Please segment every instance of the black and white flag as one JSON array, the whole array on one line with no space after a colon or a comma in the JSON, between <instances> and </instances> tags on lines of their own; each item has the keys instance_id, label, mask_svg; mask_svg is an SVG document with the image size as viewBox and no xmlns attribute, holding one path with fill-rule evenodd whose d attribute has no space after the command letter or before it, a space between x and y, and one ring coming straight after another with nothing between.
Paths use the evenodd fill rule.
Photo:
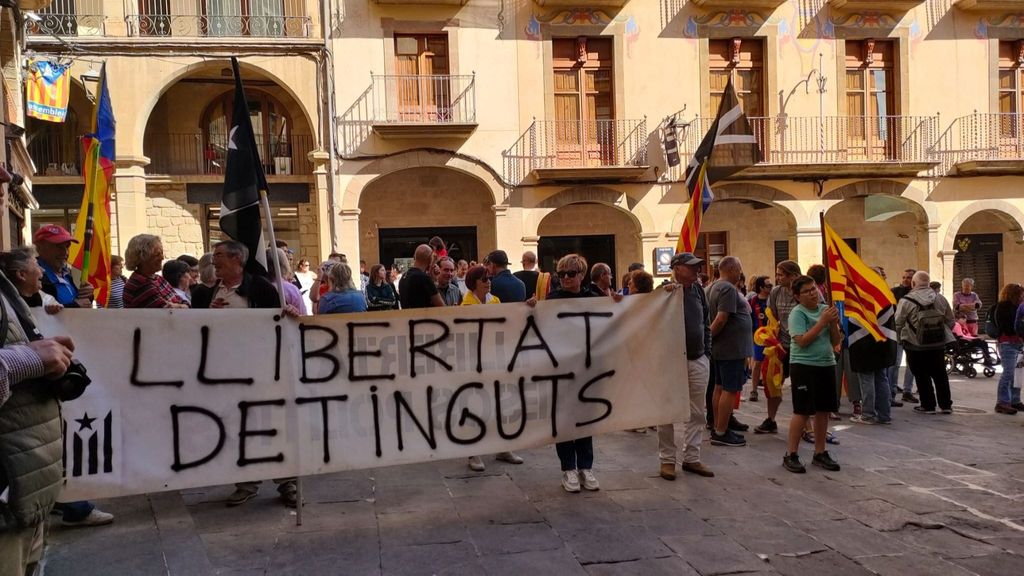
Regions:
<instances>
[{"instance_id":1,"label":"black and white flag","mask_svg":"<svg viewBox=\"0 0 1024 576\"><path fill-rule=\"evenodd\" d=\"M268 191L263 165L259 155L247 102L236 57L231 59L235 80L235 90L231 126L228 138L227 159L220 217L220 229L229 237L244 244L248 248L249 254L246 271L267 276L266 243L261 215L260 190Z\"/></svg>"},{"instance_id":2,"label":"black and white flag","mask_svg":"<svg viewBox=\"0 0 1024 576\"><path fill-rule=\"evenodd\" d=\"M732 83L730 79L722 97L716 117L688 164L686 178L687 190L694 190L693 181L699 174L701 165L707 161L707 169L706 173L709 185L722 180L762 160L757 140L744 113Z\"/></svg>"}]
</instances>

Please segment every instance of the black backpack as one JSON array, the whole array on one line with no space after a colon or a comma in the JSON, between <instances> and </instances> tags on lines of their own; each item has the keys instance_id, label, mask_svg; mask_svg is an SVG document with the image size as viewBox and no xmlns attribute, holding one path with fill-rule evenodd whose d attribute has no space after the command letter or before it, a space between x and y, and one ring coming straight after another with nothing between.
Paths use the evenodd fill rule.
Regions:
<instances>
[{"instance_id":1,"label":"black backpack","mask_svg":"<svg viewBox=\"0 0 1024 576\"><path fill-rule=\"evenodd\" d=\"M917 320L917 324L914 328L918 346L927 347L936 347L945 344L945 315L940 311L935 308L934 302L930 304L924 304L913 298L907 296L906 298L918 306L920 310Z\"/></svg>"},{"instance_id":2,"label":"black backpack","mask_svg":"<svg viewBox=\"0 0 1024 576\"><path fill-rule=\"evenodd\" d=\"M1000 336L1000 329L996 320L996 313L997 303L988 308L985 319L984 331L987 336L993 339L998 339Z\"/></svg>"}]
</instances>

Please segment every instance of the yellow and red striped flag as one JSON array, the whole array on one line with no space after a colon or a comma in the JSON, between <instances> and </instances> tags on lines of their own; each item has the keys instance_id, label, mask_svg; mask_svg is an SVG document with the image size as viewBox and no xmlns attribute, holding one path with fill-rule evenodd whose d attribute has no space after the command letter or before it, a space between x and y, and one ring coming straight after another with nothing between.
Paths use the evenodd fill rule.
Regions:
<instances>
[{"instance_id":1,"label":"yellow and red striped flag","mask_svg":"<svg viewBox=\"0 0 1024 576\"><path fill-rule=\"evenodd\" d=\"M710 206L714 199L713 193L708 182L706 169L707 163L706 160L701 166L695 182L686 216L684 220L676 247L676 253L685 252L694 252L698 243L698 237L702 222L703 215Z\"/></svg>"},{"instance_id":2,"label":"yellow and red striped flag","mask_svg":"<svg viewBox=\"0 0 1024 576\"><path fill-rule=\"evenodd\" d=\"M110 188L113 183L113 175L115 167L115 122L108 90L105 65L101 71L95 112L93 117L91 133L83 136L83 169L85 184L82 204L76 224L75 233L78 244L73 243L69 260L72 266L82 271L82 280L92 285L95 290L95 298L98 305L105 307L109 298L111 246Z\"/></svg>"},{"instance_id":3,"label":"yellow and red striped flag","mask_svg":"<svg viewBox=\"0 0 1024 576\"><path fill-rule=\"evenodd\" d=\"M825 247L833 302L842 308L843 312L851 321L864 329L878 342L882 342L890 338L891 331L885 328L878 317L885 309L896 304L892 291L878 273L864 264L862 260L822 218L822 231Z\"/></svg>"},{"instance_id":4,"label":"yellow and red striped flag","mask_svg":"<svg viewBox=\"0 0 1024 576\"><path fill-rule=\"evenodd\" d=\"M49 122L64 122L67 114L71 73L68 66L62 66L56 62L42 61L32 61L29 66L29 73L25 81L26 91L26 115L32 117Z\"/></svg>"}]
</instances>

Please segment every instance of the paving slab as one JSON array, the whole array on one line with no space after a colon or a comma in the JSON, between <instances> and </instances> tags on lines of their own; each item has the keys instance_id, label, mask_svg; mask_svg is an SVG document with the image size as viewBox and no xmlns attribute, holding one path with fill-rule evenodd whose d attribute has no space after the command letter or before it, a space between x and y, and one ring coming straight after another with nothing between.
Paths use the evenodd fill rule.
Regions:
<instances>
[{"instance_id":1,"label":"paving slab","mask_svg":"<svg viewBox=\"0 0 1024 576\"><path fill-rule=\"evenodd\" d=\"M769 558L769 562L772 568L780 574L788 576L804 576L808 574L840 574L844 576L873 576L872 572L848 558L834 551L825 551L816 553L789 556L783 555L774 555Z\"/></svg>"},{"instance_id":2,"label":"paving slab","mask_svg":"<svg viewBox=\"0 0 1024 576\"><path fill-rule=\"evenodd\" d=\"M558 532L581 565L630 561L648 558L656 558L672 555L671 551L652 533L644 527L624 526L618 527L581 527L575 530L566 530Z\"/></svg>"},{"instance_id":3,"label":"paving slab","mask_svg":"<svg viewBox=\"0 0 1024 576\"><path fill-rule=\"evenodd\" d=\"M700 576L698 572L677 556L672 556L663 558L635 560L635 561L598 564L591 564L584 567L589 576L633 576L637 575L650 576ZM745 572L744 576L750 574Z\"/></svg>"},{"instance_id":4,"label":"paving slab","mask_svg":"<svg viewBox=\"0 0 1024 576\"><path fill-rule=\"evenodd\" d=\"M763 570L764 566L763 562L757 555L730 538L723 536L684 537L668 537L662 538L663 542L691 566L704 576L742 572L749 572Z\"/></svg>"},{"instance_id":5,"label":"paving slab","mask_svg":"<svg viewBox=\"0 0 1024 576\"><path fill-rule=\"evenodd\" d=\"M961 566L933 555L911 551L895 555L879 556L869 556L857 558L858 563L879 576L975 576L975 573L968 570Z\"/></svg>"},{"instance_id":6,"label":"paving slab","mask_svg":"<svg viewBox=\"0 0 1024 576\"><path fill-rule=\"evenodd\" d=\"M1024 556L1007 553L952 560L957 564L964 567L980 576L1019 576L1024 568Z\"/></svg>"},{"instance_id":7,"label":"paving slab","mask_svg":"<svg viewBox=\"0 0 1024 576\"><path fill-rule=\"evenodd\" d=\"M1000 549L990 544L963 536L945 528L930 530L913 528L901 531L894 536L901 541L911 546L947 559L953 559L996 554L1001 553Z\"/></svg>"}]
</instances>

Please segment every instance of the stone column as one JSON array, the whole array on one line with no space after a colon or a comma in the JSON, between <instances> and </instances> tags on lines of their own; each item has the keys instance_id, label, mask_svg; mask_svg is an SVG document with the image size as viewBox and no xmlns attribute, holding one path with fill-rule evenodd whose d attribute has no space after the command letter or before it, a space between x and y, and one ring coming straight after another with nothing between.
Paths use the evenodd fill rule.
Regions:
<instances>
[{"instance_id":1,"label":"stone column","mask_svg":"<svg viewBox=\"0 0 1024 576\"><path fill-rule=\"evenodd\" d=\"M360 257L360 238L359 221L360 209L357 208L353 209L344 209L339 212L340 218L340 225L338 231L339 250L346 255L350 264L354 263L358 264Z\"/></svg>"},{"instance_id":2,"label":"stone column","mask_svg":"<svg viewBox=\"0 0 1024 576\"><path fill-rule=\"evenodd\" d=\"M642 261L647 271L653 275L655 273L657 264L654 260L654 252L662 238L662 233L658 232L643 232L639 235L642 245ZM620 276L626 272L627 271L620 271Z\"/></svg>"},{"instance_id":3,"label":"stone column","mask_svg":"<svg viewBox=\"0 0 1024 576\"><path fill-rule=\"evenodd\" d=\"M320 260L326 260L333 249L332 243L331 226L338 227L337 215L331 211L329 181L330 154L322 150L315 150L308 153L308 158L312 165L314 178L314 197L310 202L315 206L317 243ZM358 252L358 241L355 250ZM357 235L358 240L358 222L357 223ZM358 262L358 257L353 261ZM333 222L325 219L331 219Z\"/></svg>"},{"instance_id":4,"label":"stone column","mask_svg":"<svg viewBox=\"0 0 1024 576\"><path fill-rule=\"evenodd\" d=\"M477 247L481 258L492 250L499 248L506 251L510 255L510 259L514 260L516 255L520 255L524 249L521 240L519 245L514 244L518 235L511 228L514 224L509 216L509 206L504 204L491 206L495 217L496 246L490 246L482 245Z\"/></svg>"},{"instance_id":5,"label":"stone column","mask_svg":"<svg viewBox=\"0 0 1024 576\"><path fill-rule=\"evenodd\" d=\"M952 291L947 294L947 287L951 287L952 276L948 282L944 279L943 261L940 255L941 245L939 237L940 223L935 223L926 225L927 237L927 260L926 265L930 276L936 279L942 278L943 288L943 293L951 297Z\"/></svg>"},{"instance_id":6,"label":"stone column","mask_svg":"<svg viewBox=\"0 0 1024 576\"><path fill-rule=\"evenodd\" d=\"M821 230L819 222L812 226L798 227L796 231L796 258L804 274L811 265L823 263L822 242Z\"/></svg>"},{"instance_id":7,"label":"stone column","mask_svg":"<svg viewBox=\"0 0 1024 576\"><path fill-rule=\"evenodd\" d=\"M942 292L945 297L951 301L953 293L956 287L953 285L954 279L954 260L957 250L943 250L938 252L941 262L941 269L939 277L942 284ZM934 281L937 275L929 273Z\"/></svg>"},{"instance_id":8,"label":"stone column","mask_svg":"<svg viewBox=\"0 0 1024 576\"><path fill-rule=\"evenodd\" d=\"M112 230L112 254L121 254L129 239L140 233L148 233L150 229L147 220L146 176L144 168L150 163L149 157L141 156L122 156L117 158L114 179L116 198L116 208L112 205L112 219L116 217L116 225Z\"/></svg>"}]
</instances>

